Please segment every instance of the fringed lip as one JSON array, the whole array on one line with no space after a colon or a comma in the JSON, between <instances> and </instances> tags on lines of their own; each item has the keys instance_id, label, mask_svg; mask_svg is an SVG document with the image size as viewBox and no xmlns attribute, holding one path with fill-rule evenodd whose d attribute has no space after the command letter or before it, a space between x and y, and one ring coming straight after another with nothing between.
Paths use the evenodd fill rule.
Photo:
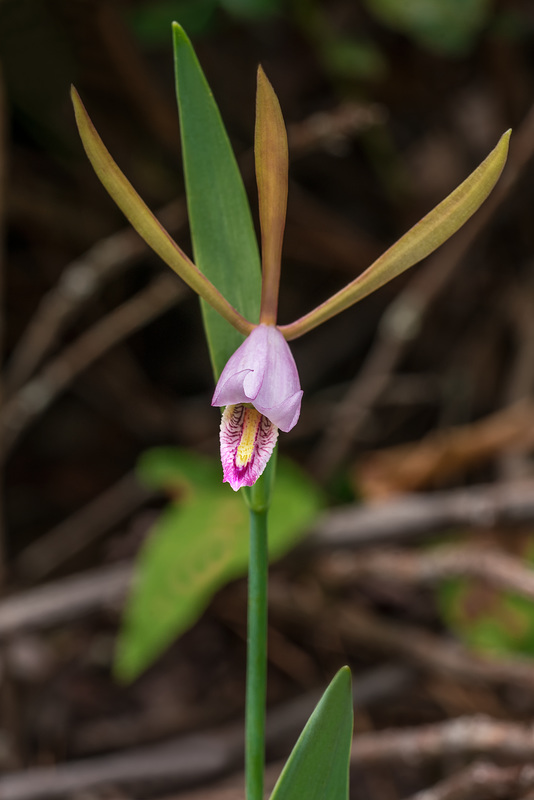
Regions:
<instances>
[{"instance_id":1,"label":"fringed lip","mask_svg":"<svg viewBox=\"0 0 534 800\"><path fill-rule=\"evenodd\" d=\"M266 417L251 406L238 404L226 406L222 417L220 431L220 438L221 460L223 468L223 482L228 482L235 492L244 486L252 486L262 474L272 454L278 438L278 428Z\"/></svg>"}]
</instances>

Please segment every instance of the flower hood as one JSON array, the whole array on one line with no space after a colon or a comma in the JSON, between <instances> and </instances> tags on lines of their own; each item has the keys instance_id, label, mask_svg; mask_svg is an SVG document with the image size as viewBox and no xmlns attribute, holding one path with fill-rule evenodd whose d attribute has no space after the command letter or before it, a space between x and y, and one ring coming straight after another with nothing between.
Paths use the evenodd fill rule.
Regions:
<instances>
[{"instance_id":1,"label":"flower hood","mask_svg":"<svg viewBox=\"0 0 534 800\"><path fill-rule=\"evenodd\" d=\"M256 410L265 416L277 427L286 433L294 427L299 418L302 394L297 368L289 347L281 332L275 326L259 324L229 359L218 381L212 401L212 406L224 406L251 403Z\"/></svg>"}]
</instances>

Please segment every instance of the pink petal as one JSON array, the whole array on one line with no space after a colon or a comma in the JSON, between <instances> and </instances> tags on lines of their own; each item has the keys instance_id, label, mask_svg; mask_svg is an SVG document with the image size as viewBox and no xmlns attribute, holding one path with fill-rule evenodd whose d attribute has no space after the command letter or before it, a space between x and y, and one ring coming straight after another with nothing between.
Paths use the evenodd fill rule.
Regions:
<instances>
[{"instance_id":1,"label":"pink petal","mask_svg":"<svg viewBox=\"0 0 534 800\"><path fill-rule=\"evenodd\" d=\"M221 422L220 435L221 460L223 468L223 482L229 482L235 492L243 486L252 486L262 474L273 452L278 436L278 430L271 421L252 408L240 404L227 406L224 411Z\"/></svg>"},{"instance_id":2,"label":"pink petal","mask_svg":"<svg viewBox=\"0 0 534 800\"><path fill-rule=\"evenodd\" d=\"M246 403L250 402L244 391L244 383L246 376L254 370L248 369L244 369L235 372L227 371L230 361L229 361L219 379L212 400L212 406L221 406L234 405L238 403Z\"/></svg>"},{"instance_id":3,"label":"pink petal","mask_svg":"<svg viewBox=\"0 0 534 800\"><path fill-rule=\"evenodd\" d=\"M256 327L244 342L229 359L219 379L212 401L212 405L222 406L250 403L279 428L287 432L295 425L299 417L302 394L297 368L289 347L283 336L275 326L262 325Z\"/></svg>"},{"instance_id":4,"label":"pink petal","mask_svg":"<svg viewBox=\"0 0 534 800\"><path fill-rule=\"evenodd\" d=\"M296 424L300 416L301 402L304 391L300 390L292 396L287 398L276 406L272 407L266 407L263 403L256 401L254 404L258 411L270 419L278 428L284 432L289 432Z\"/></svg>"}]
</instances>

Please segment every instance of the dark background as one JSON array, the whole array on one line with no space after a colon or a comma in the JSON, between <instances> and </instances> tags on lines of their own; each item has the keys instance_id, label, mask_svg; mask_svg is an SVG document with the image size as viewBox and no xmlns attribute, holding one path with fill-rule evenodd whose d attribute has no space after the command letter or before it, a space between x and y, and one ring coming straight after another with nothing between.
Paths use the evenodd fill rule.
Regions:
<instances>
[{"instance_id":1,"label":"dark background","mask_svg":"<svg viewBox=\"0 0 534 800\"><path fill-rule=\"evenodd\" d=\"M220 108L256 211L252 156L256 65L261 62L279 97L290 136L290 184L279 321L291 322L347 283L469 174L510 126L514 129L509 168L494 198L440 253L293 345L304 393L302 419L280 447L321 484L331 505L413 492L524 480L531 475L534 368L532 123L534 10L531 2L406 2L412 16L398 15L401 4L384 0L220 0L157 2L70 0L4 0L0 4L1 337L4 356L2 438L5 467L2 544L3 593L10 598L42 585L132 559L164 499L142 491L132 474L137 457L152 445L177 445L216 457L219 413L209 406L213 384L196 298L138 241L96 178L79 143L68 90L74 82L110 152L152 209L166 209L166 224L189 253L173 75L170 23L175 18L189 33ZM132 689L119 689L109 674L119 608L101 610L70 625L51 623L10 637L4 649L6 680L0 728L0 762L11 770L111 752L241 718L243 680L242 584L226 589L214 610ZM439 721L480 710L501 719L528 717L534 694L515 704L491 682L477 686L431 673L428 682L396 697L397 707L362 714L359 730ZM315 641L307 626L280 620L279 664L272 666L271 703L324 684L338 665L348 660L357 671L376 666L380 646ZM340 591L341 599L448 638L434 595L412 588L391 591L371 577L369 583ZM403 797L460 765L456 762L429 774L367 778L354 797ZM322 580L312 562L300 568L289 560L276 579L312 589ZM512 540L515 554L530 546L528 525ZM385 663L411 659L385 646ZM494 528L488 535L492 546L511 548Z\"/></svg>"}]
</instances>

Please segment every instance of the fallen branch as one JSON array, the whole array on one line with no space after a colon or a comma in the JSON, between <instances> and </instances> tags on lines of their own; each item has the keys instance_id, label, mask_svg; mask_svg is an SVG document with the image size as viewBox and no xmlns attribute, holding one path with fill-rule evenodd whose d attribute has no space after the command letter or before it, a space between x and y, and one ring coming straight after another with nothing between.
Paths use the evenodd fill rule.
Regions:
<instances>
[{"instance_id":1,"label":"fallen branch","mask_svg":"<svg viewBox=\"0 0 534 800\"><path fill-rule=\"evenodd\" d=\"M468 683L498 685L505 684L521 688L530 695L534 696L534 669L531 659L516 657L485 658L470 651L455 640L442 637L423 631L418 627L391 622L374 614L353 609L341 608L334 624L330 623L330 630L336 627L345 640L358 645L372 648L386 654L388 658L398 656L408 663L423 669L428 672Z\"/></svg>"},{"instance_id":2,"label":"fallen branch","mask_svg":"<svg viewBox=\"0 0 534 800\"><path fill-rule=\"evenodd\" d=\"M433 551L407 552L403 550L371 551L340 559L334 555L331 559L320 558L315 567L320 576L330 584L338 586L363 580L372 580L384 584L434 584L446 579L458 577L467 577L479 579L495 588L512 591L534 600L534 571L521 563L519 559L512 557L500 550L485 546L461 545L453 547L442 547Z\"/></svg>"},{"instance_id":3,"label":"fallen branch","mask_svg":"<svg viewBox=\"0 0 534 800\"><path fill-rule=\"evenodd\" d=\"M146 488L141 484L134 473L128 473L87 505L26 547L17 557L15 563L15 573L19 576L31 581L41 580L97 539L131 516L151 499L158 494Z\"/></svg>"},{"instance_id":4,"label":"fallen branch","mask_svg":"<svg viewBox=\"0 0 534 800\"><path fill-rule=\"evenodd\" d=\"M530 697L534 697L534 671L531 658L487 658L474 654L456 641L428 633L415 626L393 622L366 610L342 604L333 607L318 591L313 600L304 592L301 597L294 586L290 591L279 583L271 589L270 608L278 618L314 631L314 635L322 635L326 641L334 635L348 647L359 652L364 648L386 655L388 659L397 658L428 673L469 684L508 685L521 688Z\"/></svg>"},{"instance_id":5,"label":"fallen branch","mask_svg":"<svg viewBox=\"0 0 534 800\"><path fill-rule=\"evenodd\" d=\"M412 541L418 537L446 529L462 527L483 528L528 523L534 521L534 482L530 480L422 494L414 494L384 502L349 506L329 511L313 528L313 538L310 545L316 548L348 547L353 548L387 543Z\"/></svg>"},{"instance_id":6,"label":"fallen branch","mask_svg":"<svg viewBox=\"0 0 534 800\"><path fill-rule=\"evenodd\" d=\"M456 479L470 469L493 461L504 453L515 450L525 453L531 452L534 445L534 403L524 400L508 406L469 424L444 428L429 433L419 441L390 447L364 454L354 470L355 480L365 498L375 500L383 499L408 492L415 492Z\"/></svg>"},{"instance_id":7,"label":"fallen branch","mask_svg":"<svg viewBox=\"0 0 534 800\"><path fill-rule=\"evenodd\" d=\"M526 790L534 787L534 767L530 765L506 767L498 766L486 761L477 761L458 773L412 796L411 800L508 800Z\"/></svg>"},{"instance_id":8,"label":"fallen branch","mask_svg":"<svg viewBox=\"0 0 534 800\"><path fill-rule=\"evenodd\" d=\"M11 597L0 602L0 640L28 631L46 628L72 621L110 606L114 606L123 600L128 589L133 572L132 565L123 563L105 567L54 582Z\"/></svg>"},{"instance_id":9,"label":"fallen branch","mask_svg":"<svg viewBox=\"0 0 534 800\"><path fill-rule=\"evenodd\" d=\"M534 760L534 725L524 725L511 722L492 719L480 714L414 728L405 728L362 734L355 738L352 749L352 763L367 766L397 763L403 763L417 766L430 760L444 760L453 757L470 758L480 756L503 759L516 762L528 762Z\"/></svg>"},{"instance_id":10,"label":"fallen branch","mask_svg":"<svg viewBox=\"0 0 534 800\"><path fill-rule=\"evenodd\" d=\"M107 283L144 257L149 252L149 248L133 229L128 227L100 240L78 258L66 266L57 284L45 294L17 345L7 365L5 375L6 389L11 395L24 384L58 341L69 323L91 299L95 297ZM162 208L157 215L159 220L171 233L175 233L185 224L187 217L185 198L181 198Z\"/></svg>"},{"instance_id":11,"label":"fallen branch","mask_svg":"<svg viewBox=\"0 0 534 800\"><path fill-rule=\"evenodd\" d=\"M242 759L243 739L241 729L236 727L209 734L199 734L148 747L135 749L123 754L70 762L50 767L34 768L0 777L0 797L4 800L49 800L53 798L68 797L104 787L116 786L141 788L145 790L171 786L175 789L188 787L218 777L239 766Z\"/></svg>"},{"instance_id":12,"label":"fallen branch","mask_svg":"<svg viewBox=\"0 0 534 800\"><path fill-rule=\"evenodd\" d=\"M0 457L5 458L20 436L67 387L78 375L108 350L174 305L185 294L183 284L167 271L154 279L150 285L107 315L65 348L5 404L1 420L2 429Z\"/></svg>"}]
</instances>

